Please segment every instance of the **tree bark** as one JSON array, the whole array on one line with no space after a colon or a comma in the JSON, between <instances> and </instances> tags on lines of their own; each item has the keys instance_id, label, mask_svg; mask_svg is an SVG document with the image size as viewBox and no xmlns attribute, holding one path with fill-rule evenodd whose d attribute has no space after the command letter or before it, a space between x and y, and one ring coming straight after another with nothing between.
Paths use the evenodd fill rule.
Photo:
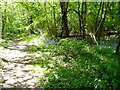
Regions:
<instances>
[{"instance_id":1,"label":"tree bark","mask_svg":"<svg viewBox=\"0 0 120 90\"><path fill-rule=\"evenodd\" d=\"M34 29L33 26L34 25L31 25L30 28L30 34L35 34L34 30L32 29ZM33 17L31 16L29 16L29 24L32 24L33 23Z\"/></svg>"},{"instance_id":2,"label":"tree bark","mask_svg":"<svg viewBox=\"0 0 120 90\"><path fill-rule=\"evenodd\" d=\"M57 32L56 19L56 13L55 6L53 6L53 11L54 23L54 33L57 38Z\"/></svg>"},{"instance_id":3,"label":"tree bark","mask_svg":"<svg viewBox=\"0 0 120 90\"><path fill-rule=\"evenodd\" d=\"M109 2L106 4L106 7L104 5L104 3L103 3L101 16L100 22L97 28L96 33L98 39L100 39L103 32L103 26L106 18L107 12L108 9L110 5ZM105 8L105 9L104 11L104 6Z\"/></svg>"},{"instance_id":4,"label":"tree bark","mask_svg":"<svg viewBox=\"0 0 120 90\"><path fill-rule=\"evenodd\" d=\"M32 24L33 22L33 15L29 14L28 15L28 25L30 25L29 31L30 29L30 34L35 34L34 28ZM34 5L36 3L32 2L29 2L29 4ZM30 11L30 10L27 6L26 9L29 13Z\"/></svg>"},{"instance_id":5,"label":"tree bark","mask_svg":"<svg viewBox=\"0 0 120 90\"><path fill-rule=\"evenodd\" d=\"M0 2L0 41L2 38L2 11L1 13L2 9L1 7L2 7L1 3Z\"/></svg>"},{"instance_id":6,"label":"tree bark","mask_svg":"<svg viewBox=\"0 0 120 90\"><path fill-rule=\"evenodd\" d=\"M78 18L79 23L79 27L80 35L81 36L82 27L81 26L81 17L80 8L80 4L79 0L78 1L78 13L77 11L78 16L79 20Z\"/></svg>"},{"instance_id":7,"label":"tree bark","mask_svg":"<svg viewBox=\"0 0 120 90\"><path fill-rule=\"evenodd\" d=\"M118 54L119 52L120 45L120 41L119 41L115 51L115 54ZM118 16L120 13L120 0L118 3ZM119 38L120 40L120 35ZM120 16L119 17L120 19ZM120 23L119 24L120 26Z\"/></svg>"},{"instance_id":8,"label":"tree bark","mask_svg":"<svg viewBox=\"0 0 120 90\"><path fill-rule=\"evenodd\" d=\"M86 21L87 9L87 4L88 3L84 2L84 6L83 19L83 37L85 40L87 27L86 25Z\"/></svg>"},{"instance_id":9,"label":"tree bark","mask_svg":"<svg viewBox=\"0 0 120 90\"><path fill-rule=\"evenodd\" d=\"M100 13L101 5L102 7L102 2L100 2L100 4L96 17L95 22L95 26L94 31L96 31L98 24L98 18Z\"/></svg>"},{"instance_id":10,"label":"tree bark","mask_svg":"<svg viewBox=\"0 0 120 90\"><path fill-rule=\"evenodd\" d=\"M68 22L67 16L68 2L60 2L61 9L62 15L62 28L61 37L64 38L68 37L69 35Z\"/></svg>"},{"instance_id":11,"label":"tree bark","mask_svg":"<svg viewBox=\"0 0 120 90\"><path fill-rule=\"evenodd\" d=\"M120 40L116 48L115 54L118 54L119 52L120 44Z\"/></svg>"},{"instance_id":12,"label":"tree bark","mask_svg":"<svg viewBox=\"0 0 120 90\"><path fill-rule=\"evenodd\" d=\"M78 18L79 26L80 38L82 35L82 29L81 22L82 24L81 17L81 13L79 9L80 7L79 3L80 4L78 1L78 10L73 9L69 9L68 12L71 10L73 10L76 14L77 12Z\"/></svg>"},{"instance_id":13,"label":"tree bark","mask_svg":"<svg viewBox=\"0 0 120 90\"><path fill-rule=\"evenodd\" d=\"M44 2L44 8L46 21L46 25L48 29L49 30L50 30L49 21L48 22L47 11L46 2Z\"/></svg>"},{"instance_id":14,"label":"tree bark","mask_svg":"<svg viewBox=\"0 0 120 90\"><path fill-rule=\"evenodd\" d=\"M83 22L84 22L83 19L84 5L84 2L82 2L81 15L81 32L84 39L85 37L83 34L84 27Z\"/></svg>"},{"instance_id":15,"label":"tree bark","mask_svg":"<svg viewBox=\"0 0 120 90\"><path fill-rule=\"evenodd\" d=\"M1 33L1 38L4 39L4 34L5 30L4 32L5 28L6 18L6 10L7 2L5 2L4 6L5 4L5 8L3 12L2 13L2 18L1 16L2 22L2 27L1 31L2 35Z\"/></svg>"}]
</instances>

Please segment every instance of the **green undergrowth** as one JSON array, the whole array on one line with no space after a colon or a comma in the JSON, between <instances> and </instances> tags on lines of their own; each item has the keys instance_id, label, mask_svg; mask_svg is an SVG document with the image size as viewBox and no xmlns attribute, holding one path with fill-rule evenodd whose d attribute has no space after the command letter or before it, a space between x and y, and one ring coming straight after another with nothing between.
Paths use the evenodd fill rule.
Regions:
<instances>
[{"instance_id":1,"label":"green undergrowth","mask_svg":"<svg viewBox=\"0 0 120 90\"><path fill-rule=\"evenodd\" d=\"M41 87L46 88L89 88L87 87L96 88L118 88L120 81L119 75L120 75L119 65L120 55L114 55L113 53L113 49L114 51L115 47L109 44L102 43L99 45L98 46L94 45L90 46L84 41L74 39L70 39L69 38L65 39L61 39L58 43L59 44L49 44L45 43L41 45L33 45L29 46L29 51L34 52L41 55L42 56L36 57L37 61L33 62L32 65L42 67L47 68L47 72L46 72L44 77L39 80L41 81L37 84Z\"/></svg>"},{"instance_id":2,"label":"green undergrowth","mask_svg":"<svg viewBox=\"0 0 120 90\"><path fill-rule=\"evenodd\" d=\"M39 36L34 34L29 35L23 34L19 34L18 36L23 40L27 41L28 42L29 42L35 38L37 38Z\"/></svg>"},{"instance_id":3,"label":"green undergrowth","mask_svg":"<svg viewBox=\"0 0 120 90\"><path fill-rule=\"evenodd\" d=\"M5 47L6 49L9 45L9 41L7 40L0 40L0 47Z\"/></svg>"}]
</instances>

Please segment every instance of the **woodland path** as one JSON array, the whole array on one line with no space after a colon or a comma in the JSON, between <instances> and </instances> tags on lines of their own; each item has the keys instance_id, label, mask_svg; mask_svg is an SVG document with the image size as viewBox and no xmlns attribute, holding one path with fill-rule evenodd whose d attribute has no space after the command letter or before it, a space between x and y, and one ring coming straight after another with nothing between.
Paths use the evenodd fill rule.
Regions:
<instances>
[{"instance_id":1,"label":"woodland path","mask_svg":"<svg viewBox=\"0 0 120 90\"><path fill-rule=\"evenodd\" d=\"M33 54L26 52L25 51L27 48L28 43L24 41L22 41L19 39L14 39L16 40L11 40L10 44L11 45L7 48L0 47L0 53L1 65L2 69L0 71L1 76L0 74L1 78L0 76L1 81L0 84L0 88L33 88L38 87L37 84L39 79L37 79L41 77L45 74L43 73L45 69L41 68L37 68L33 67L33 65L28 64L32 62L35 60L35 59L33 55Z\"/></svg>"}]
</instances>

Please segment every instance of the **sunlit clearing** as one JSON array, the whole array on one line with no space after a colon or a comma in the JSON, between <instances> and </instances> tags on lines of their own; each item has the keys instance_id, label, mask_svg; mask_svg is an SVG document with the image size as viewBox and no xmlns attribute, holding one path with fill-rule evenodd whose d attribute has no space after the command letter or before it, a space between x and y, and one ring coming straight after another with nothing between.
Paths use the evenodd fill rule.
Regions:
<instances>
[{"instance_id":1,"label":"sunlit clearing","mask_svg":"<svg viewBox=\"0 0 120 90\"><path fill-rule=\"evenodd\" d=\"M45 35L47 34L43 34L40 36L38 36L34 38L31 40L30 41L28 45L43 45L44 44L43 40L45 39Z\"/></svg>"},{"instance_id":2,"label":"sunlit clearing","mask_svg":"<svg viewBox=\"0 0 120 90\"><path fill-rule=\"evenodd\" d=\"M43 68L38 65L34 65L33 68L36 73L34 74L38 74L39 77L43 78L45 73L47 72L47 68Z\"/></svg>"}]
</instances>

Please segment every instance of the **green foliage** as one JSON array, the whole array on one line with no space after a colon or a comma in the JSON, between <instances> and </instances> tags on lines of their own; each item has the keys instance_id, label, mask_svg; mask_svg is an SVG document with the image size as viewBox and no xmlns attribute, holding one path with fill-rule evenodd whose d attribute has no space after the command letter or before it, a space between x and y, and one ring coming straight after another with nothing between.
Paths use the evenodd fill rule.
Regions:
<instances>
[{"instance_id":1,"label":"green foliage","mask_svg":"<svg viewBox=\"0 0 120 90\"><path fill-rule=\"evenodd\" d=\"M30 45L28 48L28 50L33 52L34 51L38 51L39 50L38 46L34 45Z\"/></svg>"},{"instance_id":2,"label":"green foliage","mask_svg":"<svg viewBox=\"0 0 120 90\"><path fill-rule=\"evenodd\" d=\"M34 45L30 46L31 52L35 52L37 51L41 56L37 58L36 57L37 61L33 62L32 64L36 66L36 65L44 68L47 68L47 72L44 77L39 80L41 81L39 84L40 87L49 88L84 88L88 87L95 88L117 88L118 86L118 82L120 81L119 76L120 75L119 68L119 64L118 62L120 58L120 56L117 56L113 55L113 53L114 47L107 43L105 43L105 41L98 46L91 46L87 45L84 41L73 39L68 38L64 39L61 39L58 43L57 45L44 43L45 44L36 46Z\"/></svg>"},{"instance_id":3,"label":"green foliage","mask_svg":"<svg viewBox=\"0 0 120 90\"><path fill-rule=\"evenodd\" d=\"M19 34L18 36L23 40L27 41L28 42L32 41L34 38L38 38L40 36L33 34L31 34L26 36L26 34Z\"/></svg>"},{"instance_id":4,"label":"green foliage","mask_svg":"<svg viewBox=\"0 0 120 90\"><path fill-rule=\"evenodd\" d=\"M47 32L48 36L55 38L54 36L60 36L61 32L62 32L61 27L61 10L58 2L50 3L26 2L22 2L4 3L4 1L2 5L1 3L1 11L4 16L3 20L1 20L1 24L5 23L3 32L2 32L5 39L10 39L16 35L20 37L22 39L27 41L28 42L34 41L36 42L31 42L35 44L38 39L37 44L28 45L28 51L29 51L36 54L41 55L35 59L37 60L31 64L36 65L40 66L38 67L43 67L47 68L47 73L46 73L44 78L40 80L40 87L49 88L80 88L84 87L103 88L114 88L118 87L120 80L119 76L120 76L119 68L120 64L120 56L116 56L112 54L114 49L113 44L108 44L99 42L100 45L96 46L96 45L91 46L87 45L87 43L83 41L74 39L67 38L65 39L61 39L58 43L54 44L49 44L49 42L42 42L38 40L39 36L42 36L44 32ZM100 3L87 3L87 14L83 16L86 16L87 19L84 24L84 21L85 17L79 17L77 13L74 10L78 11L78 7L82 16L83 13L84 14L85 11L82 12L82 7L83 3L80 3L80 7L79 9L78 3L72 3L74 2L69 3L68 9L74 9L67 12L68 19L68 23L70 34L71 35L75 35L74 32L77 32L78 35L80 31L83 33L81 29L79 24L80 24L78 20L81 19L81 26L86 25L86 30L88 29L87 33L89 33L89 28L95 28L96 25L98 29L99 23L103 18L104 14L102 11L102 8L104 12L106 10L106 4L108 3L103 3L104 7L100 7ZM106 29L106 33L109 30L115 30L119 31L119 10L118 3L110 3L111 7L108 8L108 10L105 21L101 27L100 32L104 34ZM3 41L0 41L0 46L4 47L8 47L9 43L9 42L5 40L1 40ZM96 30L92 29L90 32L96 32ZM97 16L98 12L99 8L100 10L98 17ZM3 28L2 24L0 28Z\"/></svg>"},{"instance_id":5,"label":"green foliage","mask_svg":"<svg viewBox=\"0 0 120 90\"><path fill-rule=\"evenodd\" d=\"M46 7L44 3L34 2L15 2L7 3L3 2L2 4L1 2L1 11L4 16L4 20L3 21L5 22L4 29L4 37L7 38L14 37L14 35L23 33L26 35L31 34L31 32L37 33L38 35L39 31L38 29L43 29L45 33L46 32L51 36L60 36L61 31L62 33L61 26L61 14L60 16L61 10L59 4L59 2L50 3L46 3ZM111 3L110 2L111 6L108 10L108 11L104 25L102 28L104 30L103 32L110 30L118 30L119 26L119 10L118 3ZM86 16L87 20L86 23L87 27L85 28L93 28L97 25L95 21L98 19L98 22L99 22L102 16L101 14L102 12L102 8L105 9L105 7L103 7L100 8L100 4L101 3L87 3L87 12ZM72 10L68 10L68 14L67 12L68 18L68 24L70 32L70 35L74 35L74 32L77 32L77 36L79 34L80 30L79 24L79 19L80 19L78 15L75 11L78 11L78 7L79 7L78 3L70 2L68 8ZM80 8L79 8L81 15L82 13L82 4L80 1ZM97 19L97 17L99 7L100 9L100 13L99 14ZM95 30L92 30L92 32L95 32ZM106 4L105 2L104 5ZM3 23L2 21L1 23ZM82 22L81 23L82 25ZM89 30L88 31L89 33Z\"/></svg>"},{"instance_id":6,"label":"green foliage","mask_svg":"<svg viewBox=\"0 0 120 90\"><path fill-rule=\"evenodd\" d=\"M5 47L5 48L9 46L9 41L5 40L0 40L0 46Z\"/></svg>"},{"instance_id":7,"label":"green foliage","mask_svg":"<svg viewBox=\"0 0 120 90\"><path fill-rule=\"evenodd\" d=\"M70 58L74 56L76 56L80 54L80 52L84 51L82 50L85 46L86 43L82 41L74 39L66 38L67 39L62 39L59 41L60 45L58 45L57 50L58 53L62 55L65 55L66 57L66 61Z\"/></svg>"}]
</instances>

